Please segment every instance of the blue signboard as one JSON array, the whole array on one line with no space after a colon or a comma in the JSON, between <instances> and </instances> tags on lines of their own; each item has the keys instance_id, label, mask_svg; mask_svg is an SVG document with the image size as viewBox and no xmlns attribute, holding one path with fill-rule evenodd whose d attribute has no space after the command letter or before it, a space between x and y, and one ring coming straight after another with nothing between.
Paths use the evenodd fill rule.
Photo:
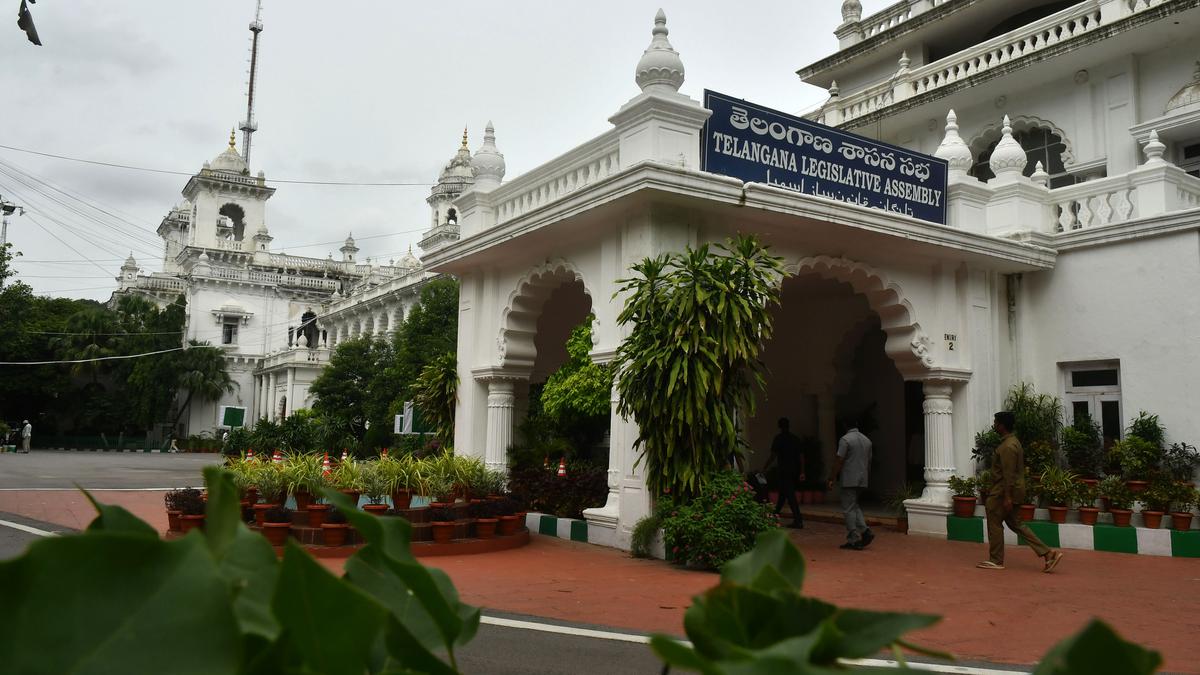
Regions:
<instances>
[{"instance_id":1,"label":"blue signboard","mask_svg":"<svg viewBox=\"0 0 1200 675\"><path fill-rule=\"evenodd\" d=\"M701 170L764 184L901 214L941 224L946 222L947 163L943 160L856 135L707 90L704 94L704 106L713 112L702 130Z\"/></svg>"}]
</instances>

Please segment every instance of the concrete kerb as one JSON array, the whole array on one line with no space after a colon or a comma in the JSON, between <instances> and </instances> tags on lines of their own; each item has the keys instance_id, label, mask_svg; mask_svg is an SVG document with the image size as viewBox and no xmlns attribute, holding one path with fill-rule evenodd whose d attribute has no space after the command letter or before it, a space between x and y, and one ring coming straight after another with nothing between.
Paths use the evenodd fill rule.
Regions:
<instances>
[{"instance_id":1,"label":"concrete kerb","mask_svg":"<svg viewBox=\"0 0 1200 675\"><path fill-rule=\"evenodd\" d=\"M1025 522L1049 546L1057 548L1101 551L1172 557L1200 558L1200 530L1195 529L1180 531L1164 528L1154 529L1133 526L1119 527L1102 521L1093 526L1074 523L1057 524L1044 519ZM984 543L987 538L984 518L980 516L965 518L947 516L947 540ZM1017 545L1024 542L1005 525L1004 536L1006 545Z\"/></svg>"}]
</instances>

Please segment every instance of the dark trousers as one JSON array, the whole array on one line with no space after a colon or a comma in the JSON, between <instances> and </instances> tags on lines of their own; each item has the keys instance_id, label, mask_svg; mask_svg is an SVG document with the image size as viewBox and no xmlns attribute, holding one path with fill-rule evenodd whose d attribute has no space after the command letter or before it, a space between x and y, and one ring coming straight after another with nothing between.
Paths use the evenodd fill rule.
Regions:
<instances>
[{"instance_id":1,"label":"dark trousers","mask_svg":"<svg viewBox=\"0 0 1200 675\"><path fill-rule=\"evenodd\" d=\"M1003 525L1007 524L1011 530L1024 538L1026 542L1039 557L1043 557L1052 550L1042 542L1033 531L1018 518L1018 506L1014 504L1012 510L1006 510L1003 505L1003 498L996 496L989 496L986 501L985 506L989 546L989 557L992 562L1003 565L1004 561L1004 546Z\"/></svg>"},{"instance_id":2,"label":"dark trousers","mask_svg":"<svg viewBox=\"0 0 1200 675\"><path fill-rule=\"evenodd\" d=\"M792 511L794 522L798 523L802 523L803 521L796 495L796 486L794 480L782 479L779 485L779 492L775 508L775 513L779 514L782 510L785 500Z\"/></svg>"}]
</instances>

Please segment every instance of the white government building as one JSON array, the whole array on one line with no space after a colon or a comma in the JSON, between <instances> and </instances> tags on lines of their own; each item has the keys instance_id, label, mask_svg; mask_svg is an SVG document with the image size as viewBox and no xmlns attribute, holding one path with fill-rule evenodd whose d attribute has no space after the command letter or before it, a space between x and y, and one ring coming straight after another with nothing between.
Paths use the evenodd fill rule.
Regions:
<instances>
[{"instance_id":1,"label":"white government building","mask_svg":"<svg viewBox=\"0 0 1200 675\"><path fill-rule=\"evenodd\" d=\"M633 76L640 93L612 107L611 130L507 182L490 127L484 147L471 158L465 142L432 191L433 222L422 244L424 260L385 266L359 264L351 239L340 262L269 254L263 207L273 190L251 176L232 147L189 181L183 205L162 222L169 265L161 276L123 272L122 288L188 293L190 337L220 343L233 330L228 356L242 393L219 404L247 406L250 418L275 417L307 404L305 386L339 338L394 328L418 285L434 273L455 275L461 283L458 355L460 384L454 448L502 468L532 384L542 381L566 359L563 343L571 327L595 313L593 359L610 361L623 337L616 283L640 259L753 231L787 262L774 338L766 347L767 391L746 430L753 467L762 464L779 416L792 418L794 432L819 438L827 459L835 448L835 418L871 415L877 463L871 486L884 493L916 474L927 482L923 495L907 503L910 532L945 536L949 475L971 471L973 436L988 427L1008 388L1022 381L1064 398L1067 418L1086 410L1116 437L1141 408L1159 414L1174 440L1200 440L1200 420L1194 414L1200 368L1200 8L1198 0L903 0L867 18L857 0L846 0L835 53L797 71L803 81L829 89L829 99L805 119L889 144L880 146L821 127L790 128L753 104L723 101L721 117L679 90L685 75L661 11ZM611 415L608 503L587 511L589 541L628 548L632 527L650 508L631 422ZM785 170L795 160L821 196L705 170L724 155ZM308 311L316 314L319 331L289 341L283 327L300 325ZM882 209L870 194L872 175L901 198ZM192 413L192 430L212 426L217 407ZM917 201L935 210L938 223L905 215ZM773 149L791 143L792 154L752 149L754 135ZM858 163L855 171L828 168L839 154ZM744 142L716 129L748 129Z\"/></svg>"}]
</instances>

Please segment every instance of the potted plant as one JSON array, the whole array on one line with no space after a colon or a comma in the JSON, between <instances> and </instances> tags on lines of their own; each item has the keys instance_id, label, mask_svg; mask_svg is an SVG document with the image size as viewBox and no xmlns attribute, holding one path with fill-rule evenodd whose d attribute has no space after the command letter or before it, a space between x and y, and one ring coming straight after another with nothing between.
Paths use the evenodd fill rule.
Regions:
<instances>
[{"instance_id":1,"label":"potted plant","mask_svg":"<svg viewBox=\"0 0 1200 675\"><path fill-rule=\"evenodd\" d=\"M1022 522L1034 520L1036 513L1036 506L1041 493L1041 488L1031 472L1030 468L1027 464L1024 471L1024 482L1026 487L1024 502L1019 505L1019 517Z\"/></svg>"},{"instance_id":2,"label":"potted plant","mask_svg":"<svg viewBox=\"0 0 1200 675\"><path fill-rule=\"evenodd\" d=\"M1072 502L1076 498L1080 484L1077 480L1076 474L1056 466L1051 466L1042 473L1039 479L1039 483L1043 496L1048 503L1049 516L1051 521L1060 524L1065 523L1068 510Z\"/></svg>"},{"instance_id":3,"label":"potted plant","mask_svg":"<svg viewBox=\"0 0 1200 675\"><path fill-rule=\"evenodd\" d=\"M1097 498L1098 490L1095 484L1089 483L1080 483L1077 488L1076 498L1079 504L1078 509L1081 524L1088 525L1093 525L1097 522L1100 509L1094 505Z\"/></svg>"},{"instance_id":4,"label":"potted plant","mask_svg":"<svg viewBox=\"0 0 1200 675\"><path fill-rule=\"evenodd\" d=\"M174 504L180 512L179 521L180 531L186 534L192 530L203 526L205 517L206 503L200 491L196 489L189 489L179 491L174 500Z\"/></svg>"},{"instance_id":5,"label":"potted plant","mask_svg":"<svg viewBox=\"0 0 1200 675\"><path fill-rule=\"evenodd\" d=\"M368 461L361 464L360 479L359 483L363 494L367 499L369 503L363 506L363 510L376 515L383 515L389 508L386 500L391 491L391 485L385 472L381 467L379 461Z\"/></svg>"},{"instance_id":6,"label":"potted plant","mask_svg":"<svg viewBox=\"0 0 1200 675\"><path fill-rule=\"evenodd\" d=\"M1071 470L1080 476L1083 481L1091 481L1093 485L1096 484L1103 460L1103 436L1099 424L1086 414L1079 414L1071 426L1063 428L1061 447Z\"/></svg>"},{"instance_id":7,"label":"potted plant","mask_svg":"<svg viewBox=\"0 0 1200 675\"><path fill-rule=\"evenodd\" d=\"M1175 483L1165 478L1158 477L1151 481L1148 486L1139 496L1142 503L1141 515L1144 527L1151 529L1159 529L1164 515L1168 511L1175 496Z\"/></svg>"},{"instance_id":8,"label":"potted plant","mask_svg":"<svg viewBox=\"0 0 1200 675\"><path fill-rule=\"evenodd\" d=\"M486 478L485 494L488 499L498 499L502 497L506 489L507 479L506 474L501 471L488 469L485 474Z\"/></svg>"},{"instance_id":9,"label":"potted plant","mask_svg":"<svg viewBox=\"0 0 1200 675\"><path fill-rule=\"evenodd\" d=\"M412 492L410 485L412 477L413 460L408 455L394 456L389 455L379 458L379 468L387 484L394 509L401 510L407 509L411 507Z\"/></svg>"},{"instance_id":10,"label":"potted plant","mask_svg":"<svg viewBox=\"0 0 1200 675\"><path fill-rule=\"evenodd\" d=\"M1200 463L1200 453L1195 446L1180 442L1171 444L1164 452L1162 460L1162 470L1174 481L1192 486L1196 470Z\"/></svg>"},{"instance_id":11,"label":"potted plant","mask_svg":"<svg viewBox=\"0 0 1200 675\"><path fill-rule=\"evenodd\" d=\"M424 486L431 503L431 507L438 508L448 507L452 505L454 500L453 494L454 490L454 486L450 477L441 473L435 473L426 479Z\"/></svg>"},{"instance_id":12,"label":"potted plant","mask_svg":"<svg viewBox=\"0 0 1200 675\"><path fill-rule=\"evenodd\" d=\"M265 512L274 506L283 506L287 489L285 477L280 467L270 462L259 463L255 468L252 476L261 502L253 505L256 525L262 526L264 520Z\"/></svg>"},{"instance_id":13,"label":"potted plant","mask_svg":"<svg viewBox=\"0 0 1200 675\"><path fill-rule=\"evenodd\" d=\"M493 502L499 520L498 529L498 533L503 536L513 535L517 532L519 524L516 514L516 503L509 497L505 497L504 499Z\"/></svg>"},{"instance_id":14,"label":"potted plant","mask_svg":"<svg viewBox=\"0 0 1200 675\"><path fill-rule=\"evenodd\" d=\"M453 538L455 523L455 517L452 509L444 506L431 507L429 514L433 540L437 543L449 543Z\"/></svg>"},{"instance_id":15,"label":"potted plant","mask_svg":"<svg viewBox=\"0 0 1200 675\"><path fill-rule=\"evenodd\" d=\"M1200 492L1190 484L1181 484L1177 482L1172 503L1171 522L1173 530L1186 531L1190 529L1193 515L1191 511L1200 499Z\"/></svg>"},{"instance_id":16,"label":"potted plant","mask_svg":"<svg viewBox=\"0 0 1200 675\"><path fill-rule=\"evenodd\" d=\"M1161 456L1161 450L1151 442L1139 436L1130 435L1111 446L1109 454L1110 460L1115 466L1131 491L1137 494L1146 488L1151 474L1157 469Z\"/></svg>"},{"instance_id":17,"label":"potted plant","mask_svg":"<svg viewBox=\"0 0 1200 675\"><path fill-rule=\"evenodd\" d=\"M314 499L323 483L322 466L322 456L309 453L288 454L283 465L283 472L288 491L294 496L297 510L307 510Z\"/></svg>"},{"instance_id":18,"label":"potted plant","mask_svg":"<svg viewBox=\"0 0 1200 675\"><path fill-rule=\"evenodd\" d=\"M331 472L330 481L335 489L347 496L353 503L357 507L361 493L362 486L361 481L361 468L358 462L351 457L347 457L345 460L339 461L336 467Z\"/></svg>"},{"instance_id":19,"label":"potted plant","mask_svg":"<svg viewBox=\"0 0 1200 675\"><path fill-rule=\"evenodd\" d=\"M468 515L473 519L476 537L480 539L489 539L494 536L498 521L494 502L487 500L474 500L468 507Z\"/></svg>"},{"instance_id":20,"label":"potted plant","mask_svg":"<svg viewBox=\"0 0 1200 675\"><path fill-rule=\"evenodd\" d=\"M272 546L282 546L286 542L292 523L292 511L284 506L280 505L274 505L264 513L264 521L262 525L262 532Z\"/></svg>"},{"instance_id":21,"label":"potted plant","mask_svg":"<svg viewBox=\"0 0 1200 675\"><path fill-rule=\"evenodd\" d=\"M323 467L305 481L305 488L313 497L306 510L309 527L317 528L323 524L331 507L321 495L324 489L330 487L330 479L323 474ZM323 458L318 457L318 466Z\"/></svg>"},{"instance_id":22,"label":"potted plant","mask_svg":"<svg viewBox=\"0 0 1200 675\"><path fill-rule=\"evenodd\" d=\"M320 525L322 533L322 543L326 546L341 546L345 544L347 538L349 526L343 513L338 508L330 508L325 518L324 522Z\"/></svg>"},{"instance_id":23,"label":"potted plant","mask_svg":"<svg viewBox=\"0 0 1200 675\"><path fill-rule=\"evenodd\" d=\"M977 501L976 497L977 481L973 476L964 478L954 475L949 478L949 488L953 492L954 510L954 516L964 518L973 517Z\"/></svg>"},{"instance_id":24,"label":"potted plant","mask_svg":"<svg viewBox=\"0 0 1200 675\"><path fill-rule=\"evenodd\" d=\"M176 489L168 492L164 497L165 506L168 518L168 531L180 531L180 516L183 511L180 500L184 498L189 491L198 493L198 490L190 489Z\"/></svg>"},{"instance_id":25,"label":"potted plant","mask_svg":"<svg viewBox=\"0 0 1200 675\"><path fill-rule=\"evenodd\" d=\"M1102 494L1108 498L1110 506L1109 510L1112 515L1114 525L1124 527L1129 526L1132 513L1131 508L1134 501L1133 493L1119 476L1111 475L1101 481L1098 487Z\"/></svg>"}]
</instances>

